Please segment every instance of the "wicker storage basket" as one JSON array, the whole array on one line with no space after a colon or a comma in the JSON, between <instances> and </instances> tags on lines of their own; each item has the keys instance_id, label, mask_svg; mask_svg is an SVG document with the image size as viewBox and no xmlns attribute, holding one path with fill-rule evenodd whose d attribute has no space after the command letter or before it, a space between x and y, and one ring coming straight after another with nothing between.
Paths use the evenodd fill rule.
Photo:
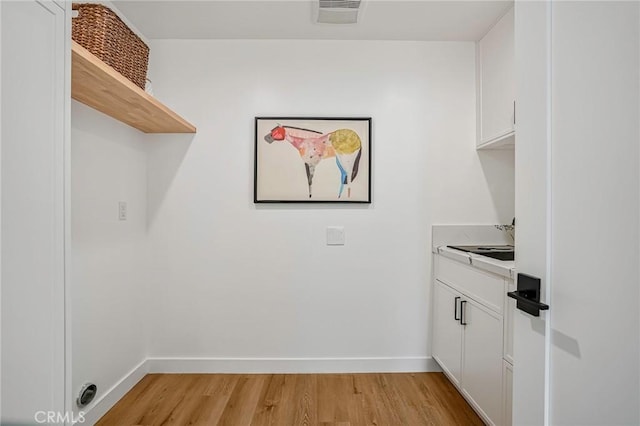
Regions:
<instances>
[{"instance_id":1,"label":"wicker storage basket","mask_svg":"<svg viewBox=\"0 0 640 426\"><path fill-rule=\"evenodd\" d=\"M149 53L149 48L138 36L129 29L115 13L103 5L83 3L74 3L71 8L78 11L78 16L72 19L72 39L81 45L107 64L144 90L146 81Z\"/></svg>"}]
</instances>

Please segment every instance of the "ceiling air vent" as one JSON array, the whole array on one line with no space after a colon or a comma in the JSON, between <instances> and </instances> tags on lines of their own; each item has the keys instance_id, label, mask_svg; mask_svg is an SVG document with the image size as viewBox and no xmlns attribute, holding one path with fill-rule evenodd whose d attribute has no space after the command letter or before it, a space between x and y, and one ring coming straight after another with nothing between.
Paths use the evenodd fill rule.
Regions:
<instances>
[{"instance_id":1,"label":"ceiling air vent","mask_svg":"<svg viewBox=\"0 0 640 426\"><path fill-rule=\"evenodd\" d=\"M352 24L357 23L359 9L361 4L361 0L319 0L319 6L317 22L319 23L340 24Z\"/></svg>"}]
</instances>

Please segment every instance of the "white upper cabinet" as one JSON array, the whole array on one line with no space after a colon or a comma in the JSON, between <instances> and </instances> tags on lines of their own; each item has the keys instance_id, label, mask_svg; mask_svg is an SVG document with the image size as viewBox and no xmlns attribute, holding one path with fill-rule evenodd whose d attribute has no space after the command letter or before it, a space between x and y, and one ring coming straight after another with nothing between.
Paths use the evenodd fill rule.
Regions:
<instances>
[{"instance_id":1,"label":"white upper cabinet","mask_svg":"<svg viewBox=\"0 0 640 426\"><path fill-rule=\"evenodd\" d=\"M478 127L477 148L496 148L513 145L515 138L515 88L514 11L513 6L477 44L478 115Z\"/></svg>"}]
</instances>

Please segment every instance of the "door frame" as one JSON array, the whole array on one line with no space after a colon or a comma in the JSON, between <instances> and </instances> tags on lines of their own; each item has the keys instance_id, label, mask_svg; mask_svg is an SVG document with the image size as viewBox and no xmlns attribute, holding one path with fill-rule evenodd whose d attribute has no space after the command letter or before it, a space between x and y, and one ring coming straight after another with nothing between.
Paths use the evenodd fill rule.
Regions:
<instances>
[{"instance_id":1,"label":"door frame","mask_svg":"<svg viewBox=\"0 0 640 426\"><path fill-rule=\"evenodd\" d=\"M552 191L551 172L551 19L552 7L550 0L516 2L514 23L517 112L515 155L515 214L517 222L516 253L517 272L533 275L541 279L541 301L552 306L551 295L552 242L551 211ZM514 313L513 424L522 425L549 425L551 358L551 311L542 311L537 318L516 309Z\"/></svg>"},{"instance_id":2,"label":"door frame","mask_svg":"<svg viewBox=\"0 0 640 426\"><path fill-rule=\"evenodd\" d=\"M71 34L72 2L63 0L61 7L64 6L65 23L64 27L65 47L65 56L64 61L65 71L64 94L64 114L63 168L64 180L63 186L64 220L64 234L63 238L64 242L64 359L65 364L64 381L64 408L66 413L73 413L75 399L73 395L72 382L72 343L71 276L71 68L71 42L72 38ZM67 418L66 425L71 426L73 418Z\"/></svg>"}]
</instances>

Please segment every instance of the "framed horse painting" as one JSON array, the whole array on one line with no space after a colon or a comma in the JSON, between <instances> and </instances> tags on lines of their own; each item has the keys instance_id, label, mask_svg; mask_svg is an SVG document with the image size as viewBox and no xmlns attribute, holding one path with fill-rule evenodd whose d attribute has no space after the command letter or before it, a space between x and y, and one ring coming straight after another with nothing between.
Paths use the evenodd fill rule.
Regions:
<instances>
[{"instance_id":1,"label":"framed horse painting","mask_svg":"<svg viewBox=\"0 0 640 426\"><path fill-rule=\"evenodd\" d=\"M292 117L255 117L255 156L254 203L274 203L278 202L371 203L371 118L314 118Z\"/></svg>"}]
</instances>

